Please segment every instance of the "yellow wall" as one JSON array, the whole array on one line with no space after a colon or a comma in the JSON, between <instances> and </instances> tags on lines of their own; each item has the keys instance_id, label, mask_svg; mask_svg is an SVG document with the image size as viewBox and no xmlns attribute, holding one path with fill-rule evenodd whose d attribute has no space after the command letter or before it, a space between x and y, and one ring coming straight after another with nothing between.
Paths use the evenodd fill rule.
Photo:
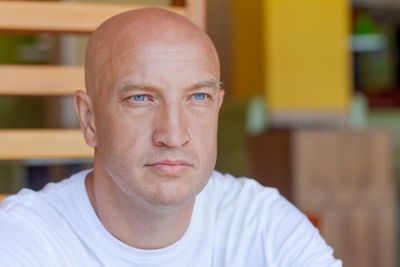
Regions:
<instances>
[{"instance_id":1,"label":"yellow wall","mask_svg":"<svg viewBox=\"0 0 400 267\"><path fill-rule=\"evenodd\" d=\"M351 84L350 61L350 54L348 47L350 8L349 0L264 0L264 39L266 52L264 56L265 62L264 83L268 106L275 111L286 110L313 110L344 111L348 108Z\"/></svg>"},{"instance_id":2,"label":"yellow wall","mask_svg":"<svg viewBox=\"0 0 400 267\"><path fill-rule=\"evenodd\" d=\"M233 57L234 63L233 78L233 90L235 98L244 99L258 93L264 93L266 97L268 108L274 112L285 111L334 111L345 112L349 104L351 89L350 53L348 49L348 45L350 13L350 4L348 0L256 0L250 1L234 0L234 7Z\"/></svg>"}]
</instances>

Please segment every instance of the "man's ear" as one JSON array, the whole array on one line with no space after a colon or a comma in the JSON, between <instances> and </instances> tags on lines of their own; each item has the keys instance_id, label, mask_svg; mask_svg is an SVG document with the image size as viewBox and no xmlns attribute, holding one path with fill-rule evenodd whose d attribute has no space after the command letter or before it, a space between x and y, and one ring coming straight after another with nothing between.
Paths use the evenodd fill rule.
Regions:
<instances>
[{"instance_id":1,"label":"man's ear","mask_svg":"<svg viewBox=\"0 0 400 267\"><path fill-rule=\"evenodd\" d=\"M95 120L93 107L92 102L88 94L82 91L78 90L75 94L74 98L75 108L80 121L80 125L83 132L86 143L91 147L95 148L97 144L95 132Z\"/></svg>"},{"instance_id":2,"label":"man's ear","mask_svg":"<svg viewBox=\"0 0 400 267\"><path fill-rule=\"evenodd\" d=\"M219 101L218 105L218 109L220 109L221 105L222 105L225 93L226 92L222 89L220 89L218 93L219 93L218 98L219 98L218 101Z\"/></svg>"}]
</instances>

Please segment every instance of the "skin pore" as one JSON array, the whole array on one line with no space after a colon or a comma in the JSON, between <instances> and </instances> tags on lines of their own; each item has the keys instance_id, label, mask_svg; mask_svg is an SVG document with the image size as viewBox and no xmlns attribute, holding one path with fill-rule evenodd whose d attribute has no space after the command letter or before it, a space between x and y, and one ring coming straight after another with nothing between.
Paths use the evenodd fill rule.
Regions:
<instances>
[{"instance_id":1,"label":"skin pore","mask_svg":"<svg viewBox=\"0 0 400 267\"><path fill-rule=\"evenodd\" d=\"M87 93L79 90L75 96L75 103L84 136L88 145L94 148L94 171L85 179L89 198L102 224L114 237L131 246L143 249L157 249L173 244L184 234L190 222L195 197L205 186L214 168L216 159L218 115L224 93L220 86L219 60L214 46L207 35L188 20L176 14L157 8L146 8L120 14L106 21L92 34L87 47L85 67L85 78Z\"/></svg>"}]
</instances>

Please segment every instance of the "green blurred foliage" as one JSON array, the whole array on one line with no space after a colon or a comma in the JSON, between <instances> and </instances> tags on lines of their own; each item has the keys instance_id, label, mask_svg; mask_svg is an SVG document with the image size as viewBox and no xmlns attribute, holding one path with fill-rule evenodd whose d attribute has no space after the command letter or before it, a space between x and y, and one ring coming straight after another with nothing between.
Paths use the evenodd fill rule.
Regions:
<instances>
[{"instance_id":1,"label":"green blurred foliage","mask_svg":"<svg viewBox=\"0 0 400 267\"><path fill-rule=\"evenodd\" d=\"M218 138L218 151L216 169L223 173L229 173L236 176L250 176L247 145L246 126L246 120L247 102L243 102L230 100L226 100L223 104L220 111Z\"/></svg>"}]
</instances>

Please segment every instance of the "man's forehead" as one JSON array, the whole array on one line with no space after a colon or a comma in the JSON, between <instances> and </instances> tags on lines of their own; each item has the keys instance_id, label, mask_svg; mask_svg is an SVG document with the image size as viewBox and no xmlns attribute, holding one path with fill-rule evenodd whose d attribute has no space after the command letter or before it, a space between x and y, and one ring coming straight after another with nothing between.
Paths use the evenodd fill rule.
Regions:
<instances>
[{"instance_id":1,"label":"man's forehead","mask_svg":"<svg viewBox=\"0 0 400 267\"><path fill-rule=\"evenodd\" d=\"M166 11L149 9L142 11L123 14L102 25L92 36L87 49L86 60L86 85L89 92L91 87L98 88L104 85L111 83L115 72L119 72L125 68L131 68L135 62L141 60L147 64L153 62L148 60L150 57L154 60L158 57L162 58L171 54L175 60L185 60L191 58L199 63L204 63L208 65L213 64L215 65L217 79L219 79L219 60L212 42L206 34L186 19L176 14ZM143 14L150 14L154 20L151 20L147 17L143 17ZM126 59L131 57L130 61Z\"/></svg>"},{"instance_id":2,"label":"man's forehead","mask_svg":"<svg viewBox=\"0 0 400 267\"><path fill-rule=\"evenodd\" d=\"M147 38L149 39L140 41L134 40L126 40L123 42L116 40L112 46L112 57L117 58L122 57L126 58L127 57L134 58L135 60L146 61L150 61L159 58L165 58L170 56L177 60L196 59L196 61L200 61L209 56L210 52L202 43L194 41L176 40L172 40L156 38ZM202 57L198 57L199 54L203 55Z\"/></svg>"}]
</instances>

